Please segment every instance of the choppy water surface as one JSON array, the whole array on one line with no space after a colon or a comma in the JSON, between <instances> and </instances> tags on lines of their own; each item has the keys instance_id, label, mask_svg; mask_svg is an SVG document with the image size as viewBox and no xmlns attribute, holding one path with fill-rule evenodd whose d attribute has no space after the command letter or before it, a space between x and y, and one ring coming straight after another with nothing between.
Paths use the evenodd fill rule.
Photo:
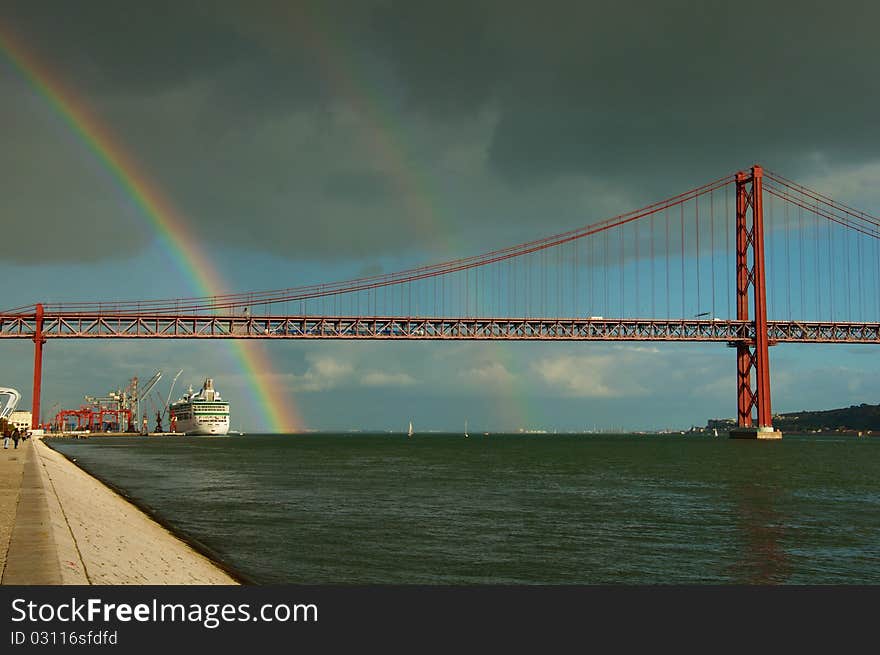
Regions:
<instances>
[{"instance_id":1,"label":"choppy water surface","mask_svg":"<svg viewBox=\"0 0 880 655\"><path fill-rule=\"evenodd\" d=\"M162 515L169 522L208 546L249 576L262 583L514 583L787 583L880 584L880 438L788 436L779 444L706 437L658 436L451 436L354 435L250 436L239 437L114 438L53 442L54 446Z\"/></svg>"}]
</instances>

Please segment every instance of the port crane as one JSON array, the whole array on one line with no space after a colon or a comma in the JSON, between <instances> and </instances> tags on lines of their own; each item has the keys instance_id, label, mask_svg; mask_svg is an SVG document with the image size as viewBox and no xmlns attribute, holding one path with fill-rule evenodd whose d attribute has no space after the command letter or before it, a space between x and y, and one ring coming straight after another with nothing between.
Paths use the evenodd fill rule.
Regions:
<instances>
[{"instance_id":1,"label":"port crane","mask_svg":"<svg viewBox=\"0 0 880 655\"><path fill-rule=\"evenodd\" d=\"M162 375L161 370L157 370L154 374L148 381L145 385L138 398L139 402L145 398L153 388L157 382L161 379Z\"/></svg>"},{"instance_id":2,"label":"port crane","mask_svg":"<svg viewBox=\"0 0 880 655\"><path fill-rule=\"evenodd\" d=\"M164 405L161 404L161 397L158 392L154 392L161 408L156 410L156 432L163 432L163 424L165 416L169 411L170 399L173 393L173 390L176 382L184 370L180 369L174 377L167 396Z\"/></svg>"},{"instance_id":3,"label":"port crane","mask_svg":"<svg viewBox=\"0 0 880 655\"><path fill-rule=\"evenodd\" d=\"M162 370L157 370L144 386L142 390L138 394L135 401L136 405L136 416L140 416L140 406L142 401L147 398L149 393L162 377ZM146 421L146 417L144 415L144 421Z\"/></svg>"},{"instance_id":4,"label":"port crane","mask_svg":"<svg viewBox=\"0 0 880 655\"><path fill-rule=\"evenodd\" d=\"M20 399L20 394L15 388L10 388L0 387L0 397L6 396L8 397L5 404L0 411L0 418L5 418L11 414L15 409Z\"/></svg>"},{"instance_id":5,"label":"port crane","mask_svg":"<svg viewBox=\"0 0 880 655\"><path fill-rule=\"evenodd\" d=\"M162 407L162 399L160 394L156 391L153 391L153 396L156 402L154 404L152 396L151 399L151 406L152 406L155 418L155 424L154 431L157 433L162 433L165 431L163 426L164 416L166 412L165 408Z\"/></svg>"}]
</instances>

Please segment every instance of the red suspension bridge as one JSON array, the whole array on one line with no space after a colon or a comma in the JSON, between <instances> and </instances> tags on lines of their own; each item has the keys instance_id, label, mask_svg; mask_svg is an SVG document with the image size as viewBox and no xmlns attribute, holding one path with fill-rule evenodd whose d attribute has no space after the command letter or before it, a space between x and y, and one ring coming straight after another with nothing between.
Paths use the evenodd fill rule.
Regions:
<instances>
[{"instance_id":1,"label":"red suspension bridge","mask_svg":"<svg viewBox=\"0 0 880 655\"><path fill-rule=\"evenodd\" d=\"M184 339L328 339L661 341L722 342L736 349L738 435L772 439L781 435L772 428L769 347L779 343L880 343L880 219L756 165L649 206L577 229L478 255L395 272L337 282L266 291L162 300L36 304L0 312L0 338L31 339L35 345L33 409L34 428L39 424L42 348L47 339L116 338Z\"/></svg>"}]
</instances>

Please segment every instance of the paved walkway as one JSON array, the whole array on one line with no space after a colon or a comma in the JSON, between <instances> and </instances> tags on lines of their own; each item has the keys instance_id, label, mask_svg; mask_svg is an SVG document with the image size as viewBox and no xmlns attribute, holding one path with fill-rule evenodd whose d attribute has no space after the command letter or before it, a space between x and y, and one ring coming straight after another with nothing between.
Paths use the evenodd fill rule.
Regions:
<instances>
[{"instance_id":1,"label":"paved walkway","mask_svg":"<svg viewBox=\"0 0 880 655\"><path fill-rule=\"evenodd\" d=\"M0 449L0 580L5 567L7 553L12 532L15 521L15 515L19 500L25 452L20 441L20 448L16 450L11 447L6 450Z\"/></svg>"},{"instance_id":2,"label":"paved walkway","mask_svg":"<svg viewBox=\"0 0 880 655\"><path fill-rule=\"evenodd\" d=\"M19 442L19 449L0 449L0 585L169 584L240 584L234 577L131 504L37 438Z\"/></svg>"},{"instance_id":3,"label":"paved walkway","mask_svg":"<svg viewBox=\"0 0 880 655\"><path fill-rule=\"evenodd\" d=\"M33 439L19 442L19 449L0 450L0 486L3 496L0 506L0 558L1 583L5 585L56 585L62 583L59 560L51 523L46 493L40 470L40 460L36 453Z\"/></svg>"}]
</instances>

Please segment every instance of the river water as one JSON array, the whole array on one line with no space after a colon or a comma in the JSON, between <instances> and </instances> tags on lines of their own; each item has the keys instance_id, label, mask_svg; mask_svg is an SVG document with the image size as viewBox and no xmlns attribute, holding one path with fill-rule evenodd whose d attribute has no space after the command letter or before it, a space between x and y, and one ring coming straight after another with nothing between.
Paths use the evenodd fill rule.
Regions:
<instances>
[{"instance_id":1,"label":"river water","mask_svg":"<svg viewBox=\"0 0 880 655\"><path fill-rule=\"evenodd\" d=\"M228 563L259 583L586 584L880 584L880 438L787 435L782 442L762 443L701 436L659 435L416 435L323 435L114 438L52 441L53 446L112 484L180 530L208 546Z\"/></svg>"}]
</instances>

